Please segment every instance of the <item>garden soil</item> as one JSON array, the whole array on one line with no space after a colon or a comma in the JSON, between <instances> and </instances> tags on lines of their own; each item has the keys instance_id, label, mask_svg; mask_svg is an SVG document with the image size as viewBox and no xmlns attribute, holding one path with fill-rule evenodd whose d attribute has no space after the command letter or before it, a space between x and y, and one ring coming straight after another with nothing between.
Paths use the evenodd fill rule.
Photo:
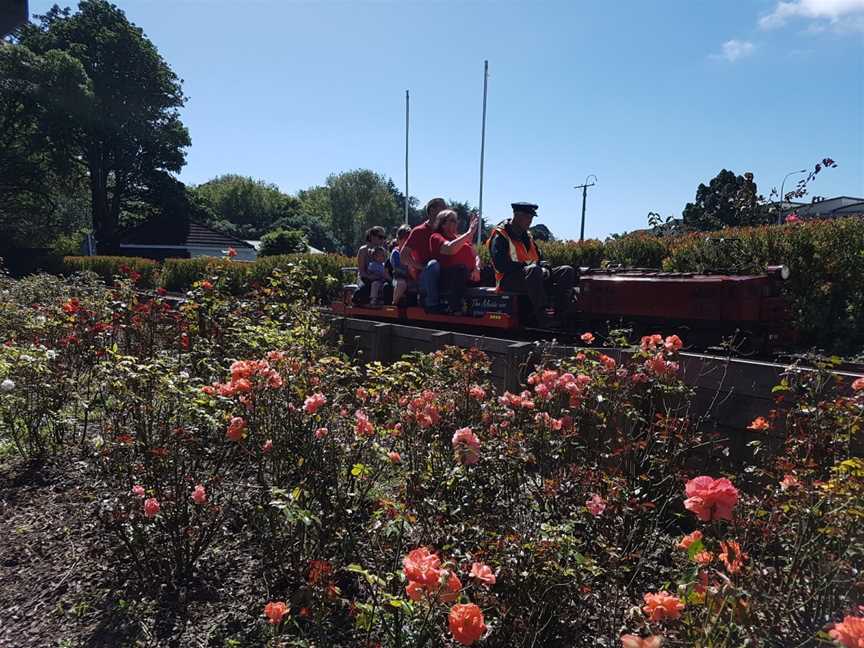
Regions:
<instances>
[{"instance_id":1,"label":"garden soil","mask_svg":"<svg viewBox=\"0 0 864 648\"><path fill-rule=\"evenodd\" d=\"M134 591L132 564L106 546L96 511L99 495L99 477L89 472L86 464L72 455L55 457L46 462L0 462L0 648L170 647L259 646L260 628L261 570L254 541L235 529L207 559L208 573L178 592L156 583L151 591Z\"/></svg>"}]
</instances>

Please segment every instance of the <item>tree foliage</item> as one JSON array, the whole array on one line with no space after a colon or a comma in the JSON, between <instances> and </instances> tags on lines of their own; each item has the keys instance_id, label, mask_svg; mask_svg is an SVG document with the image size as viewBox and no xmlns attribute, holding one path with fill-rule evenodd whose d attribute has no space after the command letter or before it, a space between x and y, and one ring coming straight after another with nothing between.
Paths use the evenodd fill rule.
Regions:
<instances>
[{"instance_id":1,"label":"tree foliage","mask_svg":"<svg viewBox=\"0 0 864 648\"><path fill-rule=\"evenodd\" d=\"M399 212L398 206L384 176L367 169L359 169L328 176L327 180L330 202L331 224L333 233L342 243L344 250L349 253L355 251L362 243L364 230L377 224L391 230L402 222L402 216Z\"/></svg>"},{"instance_id":2,"label":"tree foliage","mask_svg":"<svg viewBox=\"0 0 864 648\"><path fill-rule=\"evenodd\" d=\"M178 110L185 103L180 81L142 30L129 22L122 10L104 0L81 0L77 14L55 6L38 19L38 23L25 26L19 31L19 44L39 56L48 57L51 52L64 52L80 63L93 94L84 112L72 120L46 102L46 120L55 123L67 122L69 146L62 150L88 175L93 226L101 248L110 249L117 245L122 211L132 203L154 197L149 186L165 181L165 176L180 169L185 162L184 148L190 145L189 134L180 121Z\"/></svg>"},{"instance_id":3,"label":"tree foliage","mask_svg":"<svg viewBox=\"0 0 864 648\"><path fill-rule=\"evenodd\" d=\"M540 223L530 228L530 231L534 239L540 241L554 241L555 238L550 229L544 224Z\"/></svg>"},{"instance_id":4,"label":"tree foliage","mask_svg":"<svg viewBox=\"0 0 864 648\"><path fill-rule=\"evenodd\" d=\"M723 169L706 185L701 183L696 192L695 201L686 205L683 212L684 223L688 228L705 231L717 230L725 227L744 226L758 224L765 221L765 211L759 207L765 201L759 194L752 172L738 175L731 171Z\"/></svg>"},{"instance_id":5,"label":"tree foliage","mask_svg":"<svg viewBox=\"0 0 864 648\"><path fill-rule=\"evenodd\" d=\"M274 184L239 175L225 174L196 187L192 191L201 202L211 210L214 224L220 230L235 236L246 239L257 239L273 229L278 221L299 214L300 200L282 193Z\"/></svg>"},{"instance_id":6,"label":"tree foliage","mask_svg":"<svg viewBox=\"0 0 864 648\"><path fill-rule=\"evenodd\" d=\"M302 253L307 251L308 247L302 232L294 230L277 229L263 236L258 252L258 256L271 256L295 253Z\"/></svg>"},{"instance_id":7,"label":"tree foliage","mask_svg":"<svg viewBox=\"0 0 864 648\"><path fill-rule=\"evenodd\" d=\"M62 51L52 51L40 56L24 46L7 44L0 46L0 229L4 245L38 246L44 244L63 231L75 230L84 225L81 210L81 192L83 175L72 161L74 149L74 123L87 111L92 98L91 85L79 61Z\"/></svg>"}]
</instances>

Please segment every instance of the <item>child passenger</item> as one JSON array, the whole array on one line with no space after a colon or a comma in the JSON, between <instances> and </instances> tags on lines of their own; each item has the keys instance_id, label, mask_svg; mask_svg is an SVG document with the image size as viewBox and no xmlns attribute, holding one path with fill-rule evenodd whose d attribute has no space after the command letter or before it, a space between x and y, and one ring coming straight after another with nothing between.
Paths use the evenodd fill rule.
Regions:
<instances>
[{"instance_id":1,"label":"child passenger","mask_svg":"<svg viewBox=\"0 0 864 648\"><path fill-rule=\"evenodd\" d=\"M371 259L367 265L367 275L371 284L370 301L370 305L375 306L379 306L383 304L382 295L384 287L390 280L390 276L385 266L385 262L387 258L387 253L384 247L375 247L372 253Z\"/></svg>"},{"instance_id":2,"label":"child passenger","mask_svg":"<svg viewBox=\"0 0 864 648\"><path fill-rule=\"evenodd\" d=\"M395 240L390 255L390 264L392 271L394 283L393 304L397 305L403 297L407 289L410 279L409 268L401 262L401 249L408 237L411 231L411 226L404 224L398 228Z\"/></svg>"}]
</instances>

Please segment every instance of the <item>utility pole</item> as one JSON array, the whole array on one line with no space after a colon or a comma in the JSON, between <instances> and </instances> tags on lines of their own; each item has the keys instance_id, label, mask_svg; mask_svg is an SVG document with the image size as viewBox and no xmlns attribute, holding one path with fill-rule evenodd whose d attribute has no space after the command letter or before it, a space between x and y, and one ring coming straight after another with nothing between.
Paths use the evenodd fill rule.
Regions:
<instances>
[{"instance_id":1,"label":"utility pole","mask_svg":"<svg viewBox=\"0 0 864 648\"><path fill-rule=\"evenodd\" d=\"M584 184L575 186L574 188L582 188L582 210L581 219L580 242L584 240L586 205L587 193L587 188L595 185L598 181L596 175L590 174L586 179ZM588 183L589 179L593 177L595 182Z\"/></svg>"}]
</instances>

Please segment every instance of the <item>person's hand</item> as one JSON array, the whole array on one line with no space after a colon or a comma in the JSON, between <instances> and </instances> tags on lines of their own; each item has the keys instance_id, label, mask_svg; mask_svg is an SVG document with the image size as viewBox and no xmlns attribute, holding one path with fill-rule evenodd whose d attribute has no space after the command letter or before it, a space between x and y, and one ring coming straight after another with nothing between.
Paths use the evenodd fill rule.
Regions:
<instances>
[{"instance_id":1,"label":"person's hand","mask_svg":"<svg viewBox=\"0 0 864 648\"><path fill-rule=\"evenodd\" d=\"M480 272L477 268L471 272L470 277L470 281L475 283L479 282L481 278Z\"/></svg>"},{"instance_id":2,"label":"person's hand","mask_svg":"<svg viewBox=\"0 0 864 648\"><path fill-rule=\"evenodd\" d=\"M469 231L474 235L476 234L479 226L479 218L476 213L471 216L469 227Z\"/></svg>"}]
</instances>

